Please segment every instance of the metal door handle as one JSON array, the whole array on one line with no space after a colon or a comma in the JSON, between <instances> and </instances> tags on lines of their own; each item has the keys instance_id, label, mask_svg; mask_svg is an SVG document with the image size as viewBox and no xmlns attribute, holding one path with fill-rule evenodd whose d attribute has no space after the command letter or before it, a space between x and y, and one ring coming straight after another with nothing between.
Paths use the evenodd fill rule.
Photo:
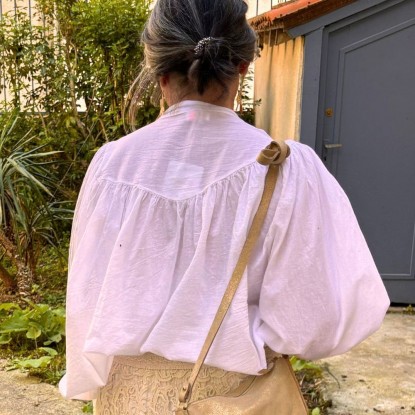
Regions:
<instances>
[{"instance_id":1,"label":"metal door handle","mask_svg":"<svg viewBox=\"0 0 415 415\"><path fill-rule=\"evenodd\" d=\"M337 149L342 147L342 144L338 143L333 143L331 144L324 144L325 149Z\"/></svg>"}]
</instances>

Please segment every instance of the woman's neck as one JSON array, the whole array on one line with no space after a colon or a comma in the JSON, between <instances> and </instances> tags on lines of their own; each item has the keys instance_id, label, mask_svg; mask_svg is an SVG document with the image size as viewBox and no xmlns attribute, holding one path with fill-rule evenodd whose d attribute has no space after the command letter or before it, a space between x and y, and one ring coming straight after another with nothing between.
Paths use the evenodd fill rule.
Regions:
<instances>
[{"instance_id":1,"label":"woman's neck","mask_svg":"<svg viewBox=\"0 0 415 415\"><path fill-rule=\"evenodd\" d=\"M234 108L235 97L238 89L239 83L238 77L234 80L229 81L226 86L226 90L224 90L223 86L217 83L213 83L207 87L202 95L195 91L190 91L186 93L184 89L180 87L180 82L170 75L168 81L161 85L164 97L168 105L171 106L185 100L199 101L231 109L233 110Z\"/></svg>"}]
</instances>

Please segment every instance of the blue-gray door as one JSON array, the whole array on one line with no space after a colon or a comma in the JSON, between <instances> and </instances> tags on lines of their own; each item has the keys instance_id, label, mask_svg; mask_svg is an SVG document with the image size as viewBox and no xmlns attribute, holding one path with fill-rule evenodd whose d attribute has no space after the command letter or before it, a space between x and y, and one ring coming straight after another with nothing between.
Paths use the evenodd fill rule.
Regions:
<instances>
[{"instance_id":1,"label":"blue-gray door","mask_svg":"<svg viewBox=\"0 0 415 415\"><path fill-rule=\"evenodd\" d=\"M374 14L352 18L346 26L339 24L327 28L324 47L326 52L323 64L321 84L323 88L320 101L319 146L327 166L344 188L350 199L375 260L393 302L402 303L415 303L415 69L415 0L399 2Z\"/></svg>"}]
</instances>

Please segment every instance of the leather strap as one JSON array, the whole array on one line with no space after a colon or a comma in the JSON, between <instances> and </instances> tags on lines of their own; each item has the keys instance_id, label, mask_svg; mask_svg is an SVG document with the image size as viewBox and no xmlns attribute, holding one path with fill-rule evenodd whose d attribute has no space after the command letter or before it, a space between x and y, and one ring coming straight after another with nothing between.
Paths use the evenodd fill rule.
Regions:
<instances>
[{"instance_id":1,"label":"leather strap","mask_svg":"<svg viewBox=\"0 0 415 415\"><path fill-rule=\"evenodd\" d=\"M243 275L253 249L257 241L268 210L269 205L275 188L279 172L280 164L290 155L290 150L286 143L282 141L272 141L266 148L261 151L257 158L257 162L263 165L268 165L269 169L266 175L264 189L260 203L248 233L248 235L233 273L224 294L221 302L197 360L194 366L188 381L183 387L179 394L179 408L185 410L191 397L193 387L208 353L233 299Z\"/></svg>"}]
</instances>

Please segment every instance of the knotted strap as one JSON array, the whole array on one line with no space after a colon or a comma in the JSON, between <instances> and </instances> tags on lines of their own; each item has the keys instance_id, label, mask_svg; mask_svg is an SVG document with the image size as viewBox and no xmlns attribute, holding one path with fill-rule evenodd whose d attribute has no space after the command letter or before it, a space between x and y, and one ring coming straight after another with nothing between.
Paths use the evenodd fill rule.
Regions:
<instances>
[{"instance_id":1,"label":"knotted strap","mask_svg":"<svg viewBox=\"0 0 415 415\"><path fill-rule=\"evenodd\" d=\"M290 154L290 148L285 142L281 141L272 141L268 146L261 151L257 157L257 162L263 165L270 165L281 164Z\"/></svg>"},{"instance_id":2,"label":"knotted strap","mask_svg":"<svg viewBox=\"0 0 415 415\"><path fill-rule=\"evenodd\" d=\"M270 204L277 180L279 171L279 165L290 155L290 150L286 143L282 141L272 141L266 148L261 151L257 158L258 163L269 166L265 181L264 189L260 203L248 233L248 235L234 270L214 319L188 381L183 387L179 394L179 409L177 412L185 412L190 401L193 387L202 366L233 299L243 275L253 249L257 241Z\"/></svg>"}]
</instances>

